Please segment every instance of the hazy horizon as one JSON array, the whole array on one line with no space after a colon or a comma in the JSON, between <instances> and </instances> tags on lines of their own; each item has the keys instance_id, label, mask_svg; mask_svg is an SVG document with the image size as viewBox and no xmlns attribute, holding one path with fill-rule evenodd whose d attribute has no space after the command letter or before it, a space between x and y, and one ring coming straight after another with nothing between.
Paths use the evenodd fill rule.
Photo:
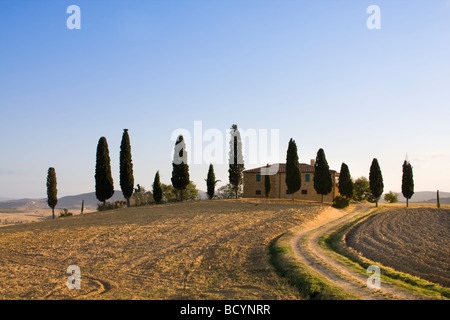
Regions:
<instances>
[{"instance_id":1,"label":"hazy horizon","mask_svg":"<svg viewBox=\"0 0 450 320\"><path fill-rule=\"evenodd\" d=\"M0 195L0 202L5 201L10 201L26 199L30 199L34 200L39 199L46 199L47 195L42 195L44 196L28 197L13 198L5 197L1 197ZM78 196L82 194L86 194L95 193L95 189L91 191L83 192L76 194L61 194L63 195L58 194L58 198L76 196ZM422 190L418 191L415 191L415 195L417 195L417 193L423 193L427 192L431 193L436 194L437 190L436 191L430 190ZM445 193L446 194L450 194L450 192L443 190L439 190L441 197L446 197ZM117 196L116 192L121 192L121 190L115 190L113 197ZM392 191L397 193L401 196L402 196L401 191L397 191L393 190ZM198 189L198 190L206 193L206 191L201 189L196 188ZM385 190L383 194L387 193L392 190L389 190L389 191ZM413 194L412 200L414 200L414 196ZM432 198L428 199L426 200L431 200Z\"/></svg>"}]
</instances>

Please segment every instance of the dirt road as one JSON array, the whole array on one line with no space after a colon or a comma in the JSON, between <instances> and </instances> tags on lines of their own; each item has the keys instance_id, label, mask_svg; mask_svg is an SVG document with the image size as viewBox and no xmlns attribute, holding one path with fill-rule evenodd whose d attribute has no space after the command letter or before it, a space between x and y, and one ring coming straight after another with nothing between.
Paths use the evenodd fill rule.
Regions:
<instances>
[{"instance_id":1,"label":"dirt road","mask_svg":"<svg viewBox=\"0 0 450 320\"><path fill-rule=\"evenodd\" d=\"M367 212L373 208L373 205L357 205L353 210L349 211L338 210L331 208L323 212L313 220L301 227L292 239L291 245L297 257L300 261L316 271L335 285L365 300L404 299L411 300L420 299L419 296L412 295L404 291L382 282L380 290L367 288L367 280L370 275L365 276L352 270L335 259L327 252L320 247L319 242L320 237L331 230L347 222L356 216Z\"/></svg>"}]
</instances>

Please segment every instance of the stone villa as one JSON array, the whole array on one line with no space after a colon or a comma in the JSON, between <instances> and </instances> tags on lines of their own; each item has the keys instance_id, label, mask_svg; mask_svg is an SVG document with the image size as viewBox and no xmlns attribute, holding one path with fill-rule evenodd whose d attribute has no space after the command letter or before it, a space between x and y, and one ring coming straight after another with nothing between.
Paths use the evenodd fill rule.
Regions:
<instances>
[{"instance_id":1,"label":"stone villa","mask_svg":"<svg viewBox=\"0 0 450 320\"><path fill-rule=\"evenodd\" d=\"M243 198L265 198L264 175L261 174L261 170L266 167L260 167L243 171ZM314 188L314 184L313 180L314 176L314 160L311 160L311 164L300 163L300 168L302 175L301 189L297 192L295 194L294 198L298 200L317 201L321 201L321 195L316 192ZM291 199L292 195L286 190L288 189L285 182L286 174L286 164L280 162L278 171L275 175L270 175L271 189L270 198ZM338 181L339 173L333 170L330 170L333 183L332 191L328 194L324 196L324 202L332 202L335 196L339 195L338 188Z\"/></svg>"}]
</instances>

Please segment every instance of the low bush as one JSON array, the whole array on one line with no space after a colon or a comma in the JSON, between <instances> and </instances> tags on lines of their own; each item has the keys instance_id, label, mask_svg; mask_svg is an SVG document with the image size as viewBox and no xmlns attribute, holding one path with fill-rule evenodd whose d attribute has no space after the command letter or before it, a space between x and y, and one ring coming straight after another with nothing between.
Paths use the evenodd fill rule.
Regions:
<instances>
[{"instance_id":1,"label":"low bush","mask_svg":"<svg viewBox=\"0 0 450 320\"><path fill-rule=\"evenodd\" d=\"M64 208L64 209L60 211L59 217L65 217L72 216L74 215L70 212L69 211L67 208Z\"/></svg>"},{"instance_id":2,"label":"low bush","mask_svg":"<svg viewBox=\"0 0 450 320\"><path fill-rule=\"evenodd\" d=\"M336 196L333 201L333 207L342 209L343 208L348 207L350 203L350 199L340 196Z\"/></svg>"},{"instance_id":3,"label":"low bush","mask_svg":"<svg viewBox=\"0 0 450 320\"><path fill-rule=\"evenodd\" d=\"M106 205L102 204L104 203L99 203L97 207L97 211L102 211L115 209L124 208L126 204L126 201L120 200L116 200L114 203L106 202Z\"/></svg>"}]
</instances>

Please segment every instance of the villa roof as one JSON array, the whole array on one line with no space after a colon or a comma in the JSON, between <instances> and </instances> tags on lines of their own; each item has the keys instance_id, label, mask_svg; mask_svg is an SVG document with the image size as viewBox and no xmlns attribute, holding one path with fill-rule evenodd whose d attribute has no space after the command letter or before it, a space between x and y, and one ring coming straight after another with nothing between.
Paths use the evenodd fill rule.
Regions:
<instances>
[{"instance_id":1,"label":"villa roof","mask_svg":"<svg viewBox=\"0 0 450 320\"><path fill-rule=\"evenodd\" d=\"M300 163L300 171L303 173L314 173L315 170L313 165L302 163ZM243 173L260 173L262 168L267 168L264 166L262 167L261 167L250 169L243 171ZM284 163L278 163L279 166L278 171L280 173L286 173L286 164ZM330 172L337 172L334 170L330 170Z\"/></svg>"}]
</instances>

